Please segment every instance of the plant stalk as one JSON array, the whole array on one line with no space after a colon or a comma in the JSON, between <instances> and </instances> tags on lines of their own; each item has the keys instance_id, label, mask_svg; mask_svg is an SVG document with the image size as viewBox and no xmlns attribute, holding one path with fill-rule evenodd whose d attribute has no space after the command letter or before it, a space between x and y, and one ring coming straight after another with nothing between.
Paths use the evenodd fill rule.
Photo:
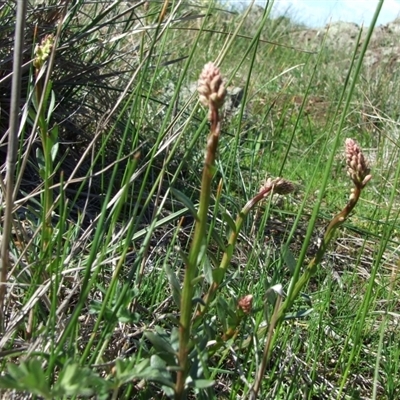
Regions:
<instances>
[{"instance_id":1,"label":"plant stalk","mask_svg":"<svg viewBox=\"0 0 400 400\"><path fill-rule=\"evenodd\" d=\"M4 217L4 221L0 249L0 331L4 331L5 326L4 315L4 300L6 292L7 277L9 266L9 244L11 235L12 221L12 214L14 206L14 198L13 193L14 189L15 169L17 157L20 101L23 53L24 37L27 2L22 0L17 2L17 10L15 34L15 43L13 65L12 90L11 96L8 144L7 158L6 185Z\"/></svg>"},{"instance_id":2,"label":"plant stalk","mask_svg":"<svg viewBox=\"0 0 400 400\"><path fill-rule=\"evenodd\" d=\"M207 218L211 193L211 185L214 172L214 165L219 138L220 126L218 119L218 111L214 109L211 116L212 125L210 134L207 143L206 156L202 176L199 208L195 225L195 230L193 239L187 262L182 292L181 305L179 348L178 359L180 368L177 375L175 394L176 400L184 398L185 381L187 376L191 318L192 314L192 300L194 292L193 280L196 278L198 269L199 256L206 237Z\"/></svg>"}]
</instances>

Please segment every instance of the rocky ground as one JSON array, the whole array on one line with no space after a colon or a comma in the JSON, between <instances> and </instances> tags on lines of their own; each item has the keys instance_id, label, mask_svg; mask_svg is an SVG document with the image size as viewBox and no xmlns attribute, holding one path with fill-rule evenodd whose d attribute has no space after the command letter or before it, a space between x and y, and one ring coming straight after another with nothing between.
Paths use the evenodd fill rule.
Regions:
<instances>
[{"instance_id":1,"label":"rocky ground","mask_svg":"<svg viewBox=\"0 0 400 400\"><path fill-rule=\"evenodd\" d=\"M344 49L353 52L356 46L361 47L367 35L368 28L349 22L336 22L327 25L320 29L307 29L295 33L297 40L314 49L320 47L324 39L327 47ZM374 68L383 63L387 64L391 68L397 68L399 64L400 47L399 43L400 35L400 18L398 18L387 24L378 26L374 29L365 58L365 65L369 67Z\"/></svg>"},{"instance_id":2,"label":"rocky ground","mask_svg":"<svg viewBox=\"0 0 400 400\"><path fill-rule=\"evenodd\" d=\"M298 25L298 29L289 29L285 31L284 27L289 25L292 28L296 25L289 18L281 17L275 21L279 21L283 27L282 33L290 38L292 42L300 46L305 45L307 49L314 50L320 49L324 40L325 45L334 49L341 49L348 50L351 55L357 45L359 35L361 36L357 47L361 47L366 37L369 27L361 26L355 23L343 21L330 23L320 28L315 29L311 28L305 28ZM397 67L400 57L400 17L386 24L376 26L373 33L365 59L365 66L375 67L381 63L387 63L393 68ZM261 19L263 15L264 9L259 6L254 6L249 16L249 20L255 27Z\"/></svg>"}]
</instances>

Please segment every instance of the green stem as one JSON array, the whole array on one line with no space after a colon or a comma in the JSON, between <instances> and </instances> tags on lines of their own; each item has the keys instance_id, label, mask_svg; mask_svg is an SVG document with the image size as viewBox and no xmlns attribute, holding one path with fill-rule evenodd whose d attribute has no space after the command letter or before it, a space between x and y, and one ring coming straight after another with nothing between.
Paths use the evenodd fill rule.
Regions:
<instances>
[{"instance_id":1,"label":"green stem","mask_svg":"<svg viewBox=\"0 0 400 400\"><path fill-rule=\"evenodd\" d=\"M51 216L51 211L53 204L53 191L51 187L53 183L52 175L53 171L53 163L51 154L53 142L49 135L50 135L48 128L48 122L45 117L46 108L45 105L39 110L40 114L38 119L38 123L43 152L44 164L44 169L42 174L42 178L44 182L44 191L42 197L43 210L42 223L42 241L41 246L42 254L46 254L47 249L52 235ZM36 86L36 102L38 106L40 104L41 98L44 94L42 80L38 79ZM40 73L37 70L37 75Z\"/></svg>"},{"instance_id":2,"label":"green stem","mask_svg":"<svg viewBox=\"0 0 400 400\"><path fill-rule=\"evenodd\" d=\"M349 201L344 209L332 219L327 228L322 242L314 258L310 262L303 273L294 285L293 290L289 292L287 297L280 307L277 316L277 322L274 335L271 343L269 349L267 360L269 360L276 340L279 335L279 332L286 313L292 306L295 300L314 274L324 255L329 244L330 243L337 228L343 224L350 214L356 205L361 195L362 187L357 185L353 190L353 191ZM257 335L260 337L265 334L268 327L264 327L258 330ZM248 347L251 339L247 339L242 345L242 349Z\"/></svg>"},{"instance_id":3,"label":"green stem","mask_svg":"<svg viewBox=\"0 0 400 400\"><path fill-rule=\"evenodd\" d=\"M199 313L203 315L209 305L213 300L218 289L220 285L223 280L231 261L238 237L244 221L248 214L253 209L255 205L265 198L267 194L271 193L273 186L262 189L255 197L250 200L246 204L239 213L235 222L235 230L231 232L228 243L222 258L219 268L222 272L218 280L215 280L204 297L203 300L205 304L202 308Z\"/></svg>"},{"instance_id":4,"label":"green stem","mask_svg":"<svg viewBox=\"0 0 400 400\"><path fill-rule=\"evenodd\" d=\"M192 314L192 301L194 290L193 282L197 275L198 258L206 236L207 217L211 193L211 184L214 173L213 166L214 166L220 131L218 111L215 109L211 111L211 121L213 121L210 134L207 143L206 156L202 176L199 208L196 221L194 235L187 262L182 291L179 342L179 350L178 357L180 369L177 374L177 380L175 390L175 398L180 399L184 398L185 381L187 376L191 318Z\"/></svg>"},{"instance_id":5,"label":"green stem","mask_svg":"<svg viewBox=\"0 0 400 400\"><path fill-rule=\"evenodd\" d=\"M53 163L51 155L51 149L46 148L44 156L45 160L44 195L43 226L43 231L42 250L44 254L46 253L51 239L52 234L51 213L53 205L53 190L50 188L53 184L53 180L52 176L53 170ZM52 141L47 140L47 148ZM45 132L43 136L49 133Z\"/></svg>"},{"instance_id":6,"label":"green stem","mask_svg":"<svg viewBox=\"0 0 400 400\"><path fill-rule=\"evenodd\" d=\"M336 230L339 226L343 224L357 203L361 193L362 187L356 186L352 194L348 203L344 209L332 219L326 230L323 240L315 256L310 262L306 269L295 285L293 289L288 295L284 303L275 306L277 313L274 312L274 317L269 326L268 339L265 347L261 365L258 371L256 381L250 395L250 400L255 399L259 391L262 377L264 376L266 366L268 365L270 359L286 313L292 306L295 300L314 274L324 255L328 246L331 241ZM272 335L272 331L275 326L275 331Z\"/></svg>"},{"instance_id":7,"label":"green stem","mask_svg":"<svg viewBox=\"0 0 400 400\"><path fill-rule=\"evenodd\" d=\"M302 290L316 272L318 265L320 264L329 244L331 241L337 228L343 224L350 214L356 205L361 194L361 187L356 186L353 191L349 201L343 210L332 219L327 228L321 243L314 258L310 262L306 269L295 285L293 289L283 304L278 315L278 319L281 320L284 316L286 312L293 304L295 300L299 295Z\"/></svg>"}]
</instances>

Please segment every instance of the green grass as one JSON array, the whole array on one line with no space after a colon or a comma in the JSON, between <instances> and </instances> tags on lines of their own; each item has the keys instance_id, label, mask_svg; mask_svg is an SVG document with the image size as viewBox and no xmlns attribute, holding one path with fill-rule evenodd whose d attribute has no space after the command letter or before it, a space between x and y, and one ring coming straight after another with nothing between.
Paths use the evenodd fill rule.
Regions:
<instances>
[{"instance_id":1,"label":"green grass","mask_svg":"<svg viewBox=\"0 0 400 400\"><path fill-rule=\"evenodd\" d=\"M15 178L2 176L2 281L6 291L1 313L3 330L0 340L0 387L3 398L56 398L143 399L171 397L209 399L267 398L276 399L394 399L399 397L398 262L399 231L398 212L399 144L397 134L398 105L397 72L383 65L372 70L361 64L368 40L352 52L331 48L323 41L314 48L303 43L298 34L304 27L287 18L272 20L267 11L256 19L248 9L238 14L210 2L152 2L122 5L93 4L79 0L63 9L55 1L35 11L29 6L24 19L30 36L25 38L24 64L36 56L35 47L48 32L56 36L55 50L41 66L30 64L22 70L21 93L13 91L7 74L13 72L11 35L15 33L15 4L1 6L0 58L1 126L3 133L9 128L10 103L25 106L14 130L3 140L1 154L5 172L7 151L13 139L17 150ZM211 124L194 88L205 63L216 60L227 85L244 89L241 103L223 117L212 181L202 178L204 154ZM346 174L344 143L347 137L357 140L370 162L372 178L348 219L336 230L322 260L294 298L290 297L316 253L327 226L346 204L353 184ZM297 190L290 194L269 196L250 210L232 247L227 246L245 204L255 197L266 178L282 177L294 183ZM189 342L179 330L182 309L190 315ZM239 310L238 301L248 294L254 296L250 315ZM66 13L58 31L50 12ZM195 217L207 196L206 218ZM205 233L198 239L194 233L202 222ZM194 272L194 279L184 280L187 270ZM14 185L15 197L5 195ZM229 260L225 271L224 250ZM183 391L177 382L184 377ZM205 297L215 285L215 294ZM212 195L205 196L207 184Z\"/></svg>"}]
</instances>

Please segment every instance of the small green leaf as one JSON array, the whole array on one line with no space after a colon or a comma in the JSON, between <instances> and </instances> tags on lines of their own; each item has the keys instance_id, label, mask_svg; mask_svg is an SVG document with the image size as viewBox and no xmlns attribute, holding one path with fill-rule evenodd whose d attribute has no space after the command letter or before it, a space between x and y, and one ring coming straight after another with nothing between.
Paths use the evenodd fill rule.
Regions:
<instances>
[{"instance_id":1,"label":"small green leaf","mask_svg":"<svg viewBox=\"0 0 400 400\"><path fill-rule=\"evenodd\" d=\"M58 124L54 124L49 133L50 139L53 146L58 140L59 129L59 125Z\"/></svg>"},{"instance_id":2,"label":"small green leaf","mask_svg":"<svg viewBox=\"0 0 400 400\"><path fill-rule=\"evenodd\" d=\"M93 390L87 387L88 384L87 375L84 371L80 369L78 364L70 363L64 367L56 386L57 394L67 395L71 396L79 394L81 396L87 397L93 394Z\"/></svg>"},{"instance_id":3,"label":"small green leaf","mask_svg":"<svg viewBox=\"0 0 400 400\"><path fill-rule=\"evenodd\" d=\"M188 386L199 389L205 389L213 386L216 383L212 380L200 379L195 379L197 380L192 380L189 384L188 382Z\"/></svg>"},{"instance_id":4,"label":"small green leaf","mask_svg":"<svg viewBox=\"0 0 400 400\"><path fill-rule=\"evenodd\" d=\"M315 310L312 308L305 310L300 310L296 312L285 314L284 319L286 320L303 318L307 316L313 312Z\"/></svg>"},{"instance_id":5,"label":"small green leaf","mask_svg":"<svg viewBox=\"0 0 400 400\"><path fill-rule=\"evenodd\" d=\"M203 266L203 270L204 276L206 280L209 284L213 283L213 268L209 260L208 256L206 256L204 257Z\"/></svg>"},{"instance_id":6,"label":"small green leaf","mask_svg":"<svg viewBox=\"0 0 400 400\"><path fill-rule=\"evenodd\" d=\"M223 279L225 274L225 270L221 268L217 268L212 271L213 278L213 282L218 283L216 284L221 284L221 283Z\"/></svg>"},{"instance_id":7,"label":"small green leaf","mask_svg":"<svg viewBox=\"0 0 400 400\"><path fill-rule=\"evenodd\" d=\"M178 252L181 257L183 262L184 262L185 266L189 265L189 260L187 254L185 254L182 250L178 249L180 250Z\"/></svg>"},{"instance_id":8,"label":"small green leaf","mask_svg":"<svg viewBox=\"0 0 400 400\"><path fill-rule=\"evenodd\" d=\"M58 382L63 385L66 384L68 384L74 379L77 372L78 366L78 364L71 363L67 365L66 365L62 371L62 373Z\"/></svg>"},{"instance_id":9,"label":"small green leaf","mask_svg":"<svg viewBox=\"0 0 400 400\"><path fill-rule=\"evenodd\" d=\"M165 266L165 270L168 280L172 292L172 296L175 303L175 305L179 307L181 302L181 289L179 281L175 273L167 263Z\"/></svg>"},{"instance_id":10,"label":"small green leaf","mask_svg":"<svg viewBox=\"0 0 400 400\"><path fill-rule=\"evenodd\" d=\"M54 143L51 149L51 160L54 162L56 158L58 152L59 146L59 142L55 142L57 143Z\"/></svg>"},{"instance_id":11,"label":"small green leaf","mask_svg":"<svg viewBox=\"0 0 400 400\"><path fill-rule=\"evenodd\" d=\"M47 114L47 121L50 121L52 115L54 110L55 106L56 99L54 91L51 91L50 95L51 95L50 100L49 106ZM49 82L49 84L48 88L51 90L51 82Z\"/></svg>"},{"instance_id":12,"label":"small green leaf","mask_svg":"<svg viewBox=\"0 0 400 400\"><path fill-rule=\"evenodd\" d=\"M205 241L202 241L198 255L197 260L197 265L201 265L203 258L206 253L207 249L207 245Z\"/></svg>"},{"instance_id":13,"label":"small green leaf","mask_svg":"<svg viewBox=\"0 0 400 400\"><path fill-rule=\"evenodd\" d=\"M300 294L301 298L306 302L307 306L308 304L311 308L312 306L312 297L306 293L302 293Z\"/></svg>"},{"instance_id":14,"label":"small green leaf","mask_svg":"<svg viewBox=\"0 0 400 400\"><path fill-rule=\"evenodd\" d=\"M145 380L161 383L163 386L163 390L165 390L164 387L173 389L174 388L174 384L168 371L165 369L160 370L152 366L147 368L140 374L135 378L140 379L147 379ZM154 357L156 356L152 356L152 358Z\"/></svg>"},{"instance_id":15,"label":"small green leaf","mask_svg":"<svg viewBox=\"0 0 400 400\"><path fill-rule=\"evenodd\" d=\"M117 317L119 322L124 323L136 323L140 321L140 315L137 313L130 312L127 308L120 308L117 313Z\"/></svg>"},{"instance_id":16,"label":"small green leaf","mask_svg":"<svg viewBox=\"0 0 400 400\"><path fill-rule=\"evenodd\" d=\"M227 211L224 211L222 215L223 220L227 223L229 227L232 232L236 233L236 225L234 221L230 215L229 215Z\"/></svg>"},{"instance_id":17,"label":"small green leaf","mask_svg":"<svg viewBox=\"0 0 400 400\"><path fill-rule=\"evenodd\" d=\"M229 307L228 303L222 297L218 297L217 300L216 308L219 320L223 327L224 331L228 328L228 324L227 320Z\"/></svg>"},{"instance_id":18,"label":"small green leaf","mask_svg":"<svg viewBox=\"0 0 400 400\"><path fill-rule=\"evenodd\" d=\"M287 245L283 250L283 257L286 264L291 274L293 274L296 268L296 264L297 264L296 260L293 254Z\"/></svg>"},{"instance_id":19,"label":"small green leaf","mask_svg":"<svg viewBox=\"0 0 400 400\"><path fill-rule=\"evenodd\" d=\"M52 398L51 393L43 370L40 361L36 359L24 362L19 365L11 364L7 364L8 374L0 378L0 387L6 387L18 390L23 391L46 398Z\"/></svg>"},{"instance_id":20,"label":"small green leaf","mask_svg":"<svg viewBox=\"0 0 400 400\"><path fill-rule=\"evenodd\" d=\"M216 252L210 249L207 253L207 255L210 261L211 265L215 268L219 265L219 263Z\"/></svg>"},{"instance_id":21,"label":"small green leaf","mask_svg":"<svg viewBox=\"0 0 400 400\"><path fill-rule=\"evenodd\" d=\"M161 336L160 334L150 331L148 331L144 333L145 337L152 343L156 350L160 352L164 352L175 355L175 351L167 340L165 336Z\"/></svg>"},{"instance_id":22,"label":"small green leaf","mask_svg":"<svg viewBox=\"0 0 400 400\"><path fill-rule=\"evenodd\" d=\"M50 80L46 86L44 96L44 106L43 111L46 110L46 106L49 102L49 98L50 96L54 97L54 101L51 97L50 100L50 106L52 101L53 101L53 108L52 112L54 110L55 98L54 93L52 90L52 81ZM41 71L45 72L45 68L42 68ZM48 120L46 121L49 121L49 117ZM49 115L49 114L50 113L46 114Z\"/></svg>"},{"instance_id":23,"label":"small green leaf","mask_svg":"<svg viewBox=\"0 0 400 400\"><path fill-rule=\"evenodd\" d=\"M21 380L29 373L27 372L25 363L21 363L19 366L12 363L8 364L7 365L8 372L11 377L16 380Z\"/></svg>"},{"instance_id":24,"label":"small green leaf","mask_svg":"<svg viewBox=\"0 0 400 400\"><path fill-rule=\"evenodd\" d=\"M0 388L2 389L21 390L23 389L20 384L20 382L16 380L9 375L3 375L5 376L0 376Z\"/></svg>"},{"instance_id":25,"label":"small green leaf","mask_svg":"<svg viewBox=\"0 0 400 400\"><path fill-rule=\"evenodd\" d=\"M198 283L203 281L204 279L204 275L199 275L199 276L192 280L191 284L193 285L193 286L198 284Z\"/></svg>"},{"instance_id":26,"label":"small green leaf","mask_svg":"<svg viewBox=\"0 0 400 400\"><path fill-rule=\"evenodd\" d=\"M121 384L126 383L135 379L141 379L142 375L146 370L149 366L149 359L143 359L132 367L132 361L129 359L124 360L120 359L116 359L116 370L115 377L117 381Z\"/></svg>"},{"instance_id":27,"label":"small green leaf","mask_svg":"<svg viewBox=\"0 0 400 400\"><path fill-rule=\"evenodd\" d=\"M171 187L170 190L173 195L184 205L186 206L194 218L198 221L197 211L194 206L190 199L183 193L180 191Z\"/></svg>"},{"instance_id":28,"label":"small green leaf","mask_svg":"<svg viewBox=\"0 0 400 400\"><path fill-rule=\"evenodd\" d=\"M37 149L36 147L36 158L38 165L39 171L42 179L44 179L44 176L42 176L45 170L45 162L42 150L38 147Z\"/></svg>"},{"instance_id":29,"label":"small green leaf","mask_svg":"<svg viewBox=\"0 0 400 400\"><path fill-rule=\"evenodd\" d=\"M160 357L157 355L152 355L150 359L150 363L151 367L155 368L159 370L166 370L167 365L165 361Z\"/></svg>"},{"instance_id":30,"label":"small green leaf","mask_svg":"<svg viewBox=\"0 0 400 400\"><path fill-rule=\"evenodd\" d=\"M162 388L166 396L170 398L173 398L174 394L175 394L174 387L175 386L171 387L163 385Z\"/></svg>"},{"instance_id":31,"label":"small green leaf","mask_svg":"<svg viewBox=\"0 0 400 400\"><path fill-rule=\"evenodd\" d=\"M177 353L179 349L179 329L175 327L173 328L172 329L170 343L173 348L174 348Z\"/></svg>"},{"instance_id":32,"label":"small green leaf","mask_svg":"<svg viewBox=\"0 0 400 400\"><path fill-rule=\"evenodd\" d=\"M105 380L96 373L87 367L83 367L74 362L67 362L60 372L59 377L53 389L53 398L60 398L73 396L86 397L91 397L95 391L96 393L96 397L100 396L101 398L109 390L112 384L111 382Z\"/></svg>"},{"instance_id":33,"label":"small green leaf","mask_svg":"<svg viewBox=\"0 0 400 400\"><path fill-rule=\"evenodd\" d=\"M103 310L103 314L103 318L109 322L113 321L117 321L117 317L116 316L111 308L107 307L104 310L103 309L103 304L97 301L92 301L89 305L89 313L92 314L99 314L102 310Z\"/></svg>"},{"instance_id":34,"label":"small green leaf","mask_svg":"<svg viewBox=\"0 0 400 400\"><path fill-rule=\"evenodd\" d=\"M214 230L212 232L212 237L215 241L219 247L222 251L225 251L225 242L217 232L218 231Z\"/></svg>"}]
</instances>

